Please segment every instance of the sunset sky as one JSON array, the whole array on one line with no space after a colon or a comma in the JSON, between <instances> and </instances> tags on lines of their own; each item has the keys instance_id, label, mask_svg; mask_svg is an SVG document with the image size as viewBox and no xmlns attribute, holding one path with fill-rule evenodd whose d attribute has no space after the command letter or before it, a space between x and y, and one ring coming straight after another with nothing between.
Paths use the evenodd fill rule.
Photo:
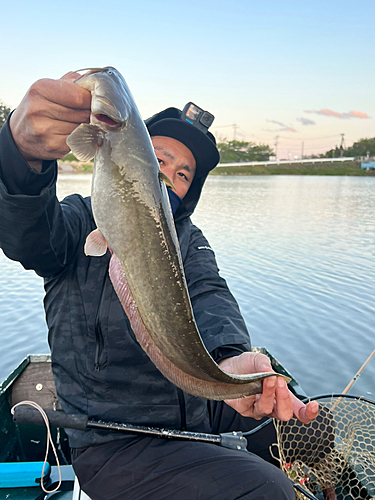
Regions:
<instances>
[{"instance_id":1,"label":"sunset sky","mask_svg":"<svg viewBox=\"0 0 375 500\"><path fill-rule=\"evenodd\" d=\"M91 0L41 1L32 2L16 0L2 3L2 39L0 77L0 100L10 107L17 106L30 85L39 78L58 78L70 70L94 66L114 65L127 80L143 117L147 117L166 107L173 106L181 108L191 100L217 117L211 129L217 137L266 143L273 147L278 136L278 158L287 158L306 154L323 152L339 144L343 133L346 147L363 137L375 137L375 28L375 0L339 1L256 0L119 1L96 2Z\"/></svg>"}]
</instances>

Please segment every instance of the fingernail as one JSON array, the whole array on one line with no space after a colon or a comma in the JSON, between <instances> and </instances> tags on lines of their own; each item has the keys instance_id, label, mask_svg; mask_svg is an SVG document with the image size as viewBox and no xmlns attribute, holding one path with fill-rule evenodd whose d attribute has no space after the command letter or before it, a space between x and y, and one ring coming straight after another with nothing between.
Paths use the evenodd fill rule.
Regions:
<instances>
[{"instance_id":1,"label":"fingernail","mask_svg":"<svg viewBox=\"0 0 375 500\"><path fill-rule=\"evenodd\" d=\"M281 388L285 387L285 382L283 378L279 377L277 377L277 384L279 388Z\"/></svg>"},{"instance_id":2,"label":"fingernail","mask_svg":"<svg viewBox=\"0 0 375 500\"><path fill-rule=\"evenodd\" d=\"M276 377L270 377L269 379L268 377L267 383L267 387L270 388L274 388L276 383Z\"/></svg>"}]
</instances>

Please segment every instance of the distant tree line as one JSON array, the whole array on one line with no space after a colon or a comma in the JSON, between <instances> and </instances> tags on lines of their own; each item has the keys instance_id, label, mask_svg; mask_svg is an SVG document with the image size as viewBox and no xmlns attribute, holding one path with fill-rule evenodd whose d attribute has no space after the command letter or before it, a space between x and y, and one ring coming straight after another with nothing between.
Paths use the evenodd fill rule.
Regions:
<instances>
[{"instance_id":1,"label":"distant tree line","mask_svg":"<svg viewBox=\"0 0 375 500\"><path fill-rule=\"evenodd\" d=\"M221 158L220 163L235 163L257 161L267 161L276 154L269 145L263 144L257 144L249 142L223 139L217 143ZM350 147L344 149L338 146L322 154L310 156L304 156L304 158L309 158L313 157L320 158L338 158L342 156L347 157L358 157L375 156L375 137L373 138L363 138L356 142Z\"/></svg>"},{"instance_id":2,"label":"distant tree line","mask_svg":"<svg viewBox=\"0 0 375 500\"><path fill-rule=\"evenodd\" d=\"M11 109L5 105L5 104L0 101L0 130L5 123L8 117L11 112Z\"/></svg>"},{"instance_id":3,"label":"distant tree line","mask_svg":"<svg viewBox=\"0 0 375 500\"><path fill-rule=\"evenodd\" d=\"M363 138L356 142L350 147L346 149L342 150L340 147L336 147L328 151L322 156L328 158L344 156L345 157L358 157L375 156L375 138Z\"/></svg>"},{"instance_id":4,"label":"distant tree line","mask_svg":"<svg viewBox=\"0 0 375 500\"><path fill-rule=\"evenodd\" d=\"M250 142L223 139L217 143L218 150L219 150L221 159L220 160L221 163L233 163L257 161L268 161L270 156L274 155L274 153L270 146L265 144L257 144Z\"/></svg>"}]
</instances>

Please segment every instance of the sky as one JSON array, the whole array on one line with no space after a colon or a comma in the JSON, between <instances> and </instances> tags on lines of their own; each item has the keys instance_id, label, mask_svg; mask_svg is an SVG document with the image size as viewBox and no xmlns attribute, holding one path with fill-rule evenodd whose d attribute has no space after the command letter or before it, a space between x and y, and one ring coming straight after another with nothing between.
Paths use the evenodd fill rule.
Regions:
<instances>
[{"instance_id":1,"label":"sky","mask_svg":"<svg viewBox=\"0 0 375 500\"><path fill-rule=\"evenodd\" d=\"M33 82L41 78L59 78L69 71L87 67L114 66L121 72L129 85L142 116L146 118L169 106L181 108L190 100L216 116L211 130L218 139L234 139L271 145L280 160L321 153L340 145L342 138L346 147L363 138L375 137L375 0L315 0L311 2L300 0L161 0L115 1L98 2L94 0L36 1L1 1L2 32L0 78L0 101L12 108L17 106Z\"/></svg>"}]
</instances>

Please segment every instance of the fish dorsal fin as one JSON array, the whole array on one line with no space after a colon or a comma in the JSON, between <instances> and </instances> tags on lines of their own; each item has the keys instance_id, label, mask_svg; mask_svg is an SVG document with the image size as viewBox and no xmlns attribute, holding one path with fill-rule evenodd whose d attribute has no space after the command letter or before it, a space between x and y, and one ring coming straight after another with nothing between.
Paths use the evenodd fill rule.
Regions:
<instances>
[{"instance_id":1,"label":"fish dorsal fin","mask_svg":"<svg viewBox=\"0 0 375 500\"><path fill-rule=\"evenodd\" d=\"M176 191L175 187L173 183L169 177L161 171L159 171L159 178L162 182L163 180L167 186L171 188L175 191Z\"/></svg>"},{"instance_id":2,"label":"fish dorsal fin","mask_svg":"<svg viewBox=\"0 0 375 500\"><path fill-rule=\"evenodd\" d=\"M72 152L80 161L88 161L92 159L96 153L97 147L101 145L103 140L101 129L95 125L87 124L81 124L70 134L66 141Z\"/></svg>"},{"instance_id":3,"label":"fish dorsal fin","mask_svg":"<svg viewBox=\"0 0 375 500\"><path fill-rule=\"evenodd\" d=\"M102 234L99 229L96 229L90 233L87 237L84 248L84 251L87 256L93 256L97 257L102 256L107 252L108 245L106 240Z\"/></svg>"}]
</instances>

